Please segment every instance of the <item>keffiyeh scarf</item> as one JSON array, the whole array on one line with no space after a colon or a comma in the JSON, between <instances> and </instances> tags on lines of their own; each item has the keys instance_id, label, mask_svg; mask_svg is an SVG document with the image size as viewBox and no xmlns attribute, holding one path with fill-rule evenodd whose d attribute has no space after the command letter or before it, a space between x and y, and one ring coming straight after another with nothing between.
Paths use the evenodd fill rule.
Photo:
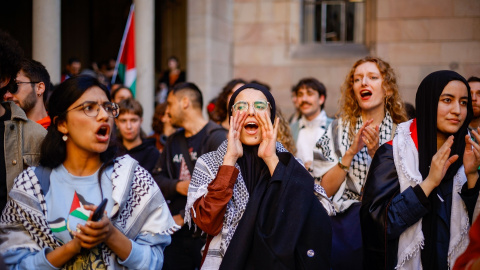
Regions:
<instances>
[{"instance_id":1,"label":"keffiyeh scarf","mask_svg":"<svg viewBox=\"0 0 480 270\"><path fill-rule=\"evenodd\" d=\"M399 180L400 188L400 192L402 192L411 186L415 186L421 183L423 179L418 167L419 161L418 151L411 136L410 127L413 120L399 124L397 135L393 141L393 152L395 165ZM459 194L461 191L463 184L467 181L463 165L458 170L454 178L452 197L452 205L450 221L450 237L448 253L448 263L449 267L453 266L457 257L465 250L468 245L469 240L468 236L469 224L469 218L462 199ZM424 235L422 231L422 218L418 222L411 226L400 235L398 246L398 259L396 269L422 269L421 256L420 250L424 247ZM478 214L480 202L477 200L474 213L474 217Z\"/></svg>"},{"instance_id":2,"label":"keffiyeh scarf","mask_svg":"<svg viewBox=\"0 0 480 270\"><path fill-rule=\"evenodd\" d=\"M349 124L340 118L330 125L327 131L320 139L317 143L314 149L313 175L315 179L316 183L320 184L324 174L337 165L339 158L343 156L352 143L348 135ZM372 160L368 153L368 149L365 145L354 157L345 180L342 184L332 200L337 212L343 212L352 204L359 201L361 196L362 191L367 175L368 169ZM388 112L387 112L379 128L379 146L392 139L393 120ZM363 119L358 117L355 127L355 135L363 124Z\"/></svg>"},{"instance_id":3,"label":"keffiyeh scarf","mask_svg":"<svg viewBox=\"0 0 480 270\"><path fill-rule=\"evenodd\" d=\"M139 166L137 162L127 155L117 158L114 163L114 167L111 177L113 189L112 193L113 205L111 223L130 239L134 239L141 233L172 234L179 229L171 216L164 198L160 190L148 172ZM0 253L13 249L24 248L40 251L44 248L54 249L62 245L55 238L46 219L48 209L46 208L45 195L41 188L40 184L32 166L19 175L15 180L14 185L10 193L11 199L7 204L0 219L0 233L4 241L0 245ZM107 269L124 269L118 262L117 257L105 244L100 244L102 256ZM68 268L67 264L62 268Z\"/></svg>"},{"instance_id":4,"label":"keffiyeh scarf","mask_svg":"<svg viewBox=\"0 0 480 270\"><path fill-rule=\"evenodd\" d=\"M208 251L201 269L218 269L221 263L230 242L234 234L238 224L244 213L249 199L249 194L243 178L241 170L238 164L234 166L240 171L233 189L233 195L230 201L228 202L221 233L215 236L210 243ZM191 226L193 222L190 215L191 210L195 216L194 202L201 197L207 195L209 183L215 179L218 171L223 162L223 158L226 153L228 141L224 141L217 150L203 155L197 160L195 168L189 188L185 212L185 222ZM314 192L318 199L322 198L321 202L327 210L330 215L333 211L333 207L330 203L322 187L315 185ZM277 142L276 147L277 152L288 152L281 143Z\"/></svg>"}]
</instances>

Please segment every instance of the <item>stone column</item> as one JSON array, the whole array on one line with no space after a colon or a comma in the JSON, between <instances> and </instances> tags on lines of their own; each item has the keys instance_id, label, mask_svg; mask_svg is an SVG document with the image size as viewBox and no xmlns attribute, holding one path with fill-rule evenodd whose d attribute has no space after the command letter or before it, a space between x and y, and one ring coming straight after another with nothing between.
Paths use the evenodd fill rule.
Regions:
<instances>
[{"instance_id":1,"label":"stone column","mask_svg":"<svg viewBox=\"0 0 480 270\"><path fill-rule=\"evenodd\" d=\"M210 100L218 95L224 85L232 78L233 60L233 4L234 0L189 0L187 10L188 14L187 31L187 80L198 85L203 94L204 109ZM207 115L205 109L203 115Z\"/></svg>"},{"instance_id":2,"label":"stone column","mask_svg":"<svg viewBox=\"0 0 480 270\"><path fill-rule=\"evenodd\" d=\"M155 4L154 0L134 0L135 8L135 61L137 70L136 93L136 99L143 105L143 121L142 128L148 134L151 130L151 123L154 110L154 95L155 85L154 81L155 71L154 63L155 55L155 34L154 30L155 24L155 15L154 17Z\"/></svg>"},{"instance_id":3,"label":"stone column","mask_svg":"<svg viewBox=\"0 0 480 270\"><path fill-rule=\"evenodd\" d=\"M32 40L33 46L32 55L34 59L42 63L46 68L49 73L52 83L56 84L60 83L61 75L61 0L44 0L42 1L32 1L32 9L33 16L32 20L33 26L32 30L33 34Z\"/></svg>"}]
</instances>

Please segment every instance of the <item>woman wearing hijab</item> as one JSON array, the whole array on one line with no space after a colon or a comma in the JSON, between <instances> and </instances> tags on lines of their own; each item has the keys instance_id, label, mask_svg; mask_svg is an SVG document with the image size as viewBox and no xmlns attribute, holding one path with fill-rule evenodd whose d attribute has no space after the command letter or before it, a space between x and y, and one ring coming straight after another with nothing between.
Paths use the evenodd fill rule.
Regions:
<instances>
[{"instance_id":1,"label":"woman wearing hijab","mask_svg":"<svg viewBox=\"0 0 480 270\"><path fill-rule=\"evenodd\" d=\"M396 82L396 75L388 63L379 58L373 57L366 57L359 60L353 65L342 86L342 96L340 102L339 118L333 121L314 149L313 175L320 183L329 197L331 196L337 215L332 217L333 235L333 252L332 263L333 269L362 269L362 242L359 216L360 200L367 173L371 160L379 146L392 139L395 133L396 125L407 120Z\"/></svg>"},{"instance_id":2,"label":"woman wearing hijab","mask_svg":"<svg viewBox=\"0 0 480 270\"><path fill-rule=\"evenodd\" d=\"M275 120L275 100L269 91L263 86L253 83L249 83L238 89L232 96L228 106L231 117L228 139L214 152L208 153L200 157L196 164L188 194L185 220L191 224L192 220L203 231L208 235L204 253L202 269L330 269L331 228L327 212L322 206L322 202L331 213L333 209L320 186L316 185L308 172L280 143L276 142L279 119Z\"/></svg>"},{"instance_id":3,"label":"woman wearing hijab","mask_svg":"<svg viewBox=\"0 0 480 270\"><path fill-rule=\"evenodd\" d=\"M454 71L438 71L430 74L421 82L416 95L417 118L399 125L394 140L380 147L371 164L364 191L361 211L362 233L364 237L364 269L450 269L454 264L456 259L465 249L468 243L468 230L479 205L477 201L480 187L478 183L478 167L480 163L480 146L469 137L467 129L473 114L469 86L465 79ZM472 131L473 137L480 139L479 133Z\"/></svg>"},{"instance_id":4,"label":"woman wearing hijab","mask_svg":"<svg viewBox=\"0 0 480 270\"><path fill-rule=\"evenodd\" d=\"M50 99L49 115L53 121L41 146L40 167L29 167L17 177L10 192L10 199L0 219L0 251L7 265L12 269L160 269L163 264L163 250L171 241L171 234L178 229L169 211L163 195L150 174L128 155L114 159L114 154L108 147L114 118L118 115L118 105L109 101L109 90L96 79L88 76L76 76L65 81L54 91ZM99 204L106 199L105 215L97 220L91 217Z\"/></svg>"}]
</instances>

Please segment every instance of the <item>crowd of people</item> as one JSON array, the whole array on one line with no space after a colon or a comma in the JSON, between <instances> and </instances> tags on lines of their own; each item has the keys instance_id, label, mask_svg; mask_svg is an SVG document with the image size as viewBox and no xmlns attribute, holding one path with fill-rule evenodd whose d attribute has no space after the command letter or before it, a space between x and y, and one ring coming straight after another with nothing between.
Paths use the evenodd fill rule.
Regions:
<instances>
[{"instance_id":1,"label":"crowd of people","mask_svg":"<svg viewBox=\"0 0 480 270\"><path fill-rule=\"evenodd\" d=\"M305 77L291 88L295 113L288 119L281 114L268 84L236 78L228 82L215 99L205 106L201 89L192 82L188 82L175 57L168 58L169 69L159 81L154 116L144 116L142 106L126 86L108 85L96 76L81 73L78 59L71 58L61 84L53 87L47 70L40 62L25 58L17 43L7 33L0 31L0 94L4 100L0 106L0 174L3 180L0 186L0 269L399 269L477 269L480 265L479 181L480 155L480 78L472 77L467 80L456 72L448 70L435 71L424 78L418 88L414 107L402 101L394 68L379 57L364 57L353 64L342 85L338 111L330 118L324 110L328 90L317 78ZM141 128L144 117L152 117L152 134L146 134ZM202 112L208 109L208 119Z\"/></svg>"}]
</instances>

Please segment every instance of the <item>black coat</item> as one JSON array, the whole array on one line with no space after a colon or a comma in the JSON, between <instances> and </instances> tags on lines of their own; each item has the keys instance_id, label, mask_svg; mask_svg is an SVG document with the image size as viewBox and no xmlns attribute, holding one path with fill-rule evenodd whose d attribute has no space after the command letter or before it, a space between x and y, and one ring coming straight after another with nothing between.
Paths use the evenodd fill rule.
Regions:
<instances>
[{"instance_id":1,"label":"black coat","mask_svg":"<svg viewBox=\"0 0 480 270\"><path fill-rule=\"evenodd\" d=\"M289 152L277 153L280 160L272 177L266 176L266 181L261 181L250 196L247 207L232 239L219 269L330 269L331 244L332 238L331 226L329 216L313 192L313 185L314 181L310 174L296 160Z\"/></svg>"}]
</instances>

